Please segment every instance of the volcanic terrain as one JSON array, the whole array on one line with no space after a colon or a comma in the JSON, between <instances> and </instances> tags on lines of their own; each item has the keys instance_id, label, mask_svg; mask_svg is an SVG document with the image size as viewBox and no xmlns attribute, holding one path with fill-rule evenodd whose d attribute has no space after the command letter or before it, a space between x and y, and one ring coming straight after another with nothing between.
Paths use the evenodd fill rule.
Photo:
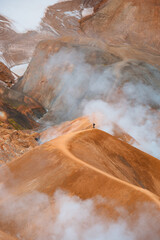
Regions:
<instances>
[{"instance_id":1,"label":"volcanic terrain","mask_svg":"<svg viewBox=\"0 0 160 240\"><path fill-rule=\"evenodd\" d=\"M14 11L7 2L9 11L5 11L6 2L3 2L0 18L0 197L0 239L5 240L131 240L160 240L160 43L160 4L158 0L96 0L74 0L54 1L45 8L39 3L33 0L33 6L24 4L30 10L35 6L44 13L36 27L27 25L20 31L16 28L17 24L12 18ZM17 0L14 6L18 6L16 19L26 11L29 17L28 24L32 19L32 12L23 9L23 4L17 5Z\"/></svg>"}]
</instances>

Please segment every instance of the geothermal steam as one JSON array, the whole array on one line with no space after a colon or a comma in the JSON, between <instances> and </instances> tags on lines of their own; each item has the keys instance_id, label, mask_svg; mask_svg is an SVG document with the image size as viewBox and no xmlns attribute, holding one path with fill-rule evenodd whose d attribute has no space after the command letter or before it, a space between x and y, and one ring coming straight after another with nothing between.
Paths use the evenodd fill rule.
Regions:
<instances>
[{"instance_id":1,"label":"geothermal steam","mask_svg":"<svg viewBox=\"0 0 160 240\"><path fill-rule=\"evenodd\" d=\"M160 217L155 207L150 204L139 205L132 216L122 208L116 208L120 216L115 220L111 220L111 218L98 214L96 206L101 204L108 203L108 206L114 204L98 196L92 199L82 200L76 196L69 196L69 194L60 190L56 191L53 197L49 197L45 194L37 192L28 193L22 196L16 196L1 183L0 188L1 203L0 204L0 225L3 226L2 229L8 227L10 233L16 235L18 239L30 240L28 239L37 240L91 240L124 240L149 239L159 240L159 225Z\"/></svg>"},{"instance_id":2,"label":"geothermal steam","mask_svg":"<svg viewBox=\"0 0 160 240\"><path fill-rule=\"evenodd\" d=\"M117 125L137 141L131 143L142 150L160 159L160 134L159 130L160 104L160 86L158 83L160 75L159 71L150 65L135 61L122 62L110 65L111 66L94 66L86 62L84 53L75 49L69 50L64 48L49 59L44 69L44 73L47 77L49 84L55 89L54 96L50 106L50 112L53 112L53 120L50 116L51 122L46 124L50 125L75 118L84 115L88 115L92 122L96 122L96 126L100 129L114 135L114 126Z\"/></svg>"}]
</instances>

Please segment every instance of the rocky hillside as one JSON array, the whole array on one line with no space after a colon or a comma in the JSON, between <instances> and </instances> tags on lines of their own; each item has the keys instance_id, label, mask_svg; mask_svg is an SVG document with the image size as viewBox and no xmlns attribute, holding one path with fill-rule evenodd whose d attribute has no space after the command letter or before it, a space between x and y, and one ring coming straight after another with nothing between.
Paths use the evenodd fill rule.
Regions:
<instances>
[{"instance_id":1,"label":"rocky hillside","mask_svg":"<svg viewBox=\"0 0 160 240\"><path fill-rule=\"evenodd\" d=\"M160 219L160 105L160 56L159 41L160 5L157 0L144 1L130 0L87 0L55 1L45 7L33 0L32 4L18 2L17 17L20 9L24 14L23 31L17 31L15 22L1 10L0 23L0 197L0 239L5 240L107 240L160 240ZM37 26L26 25L26 16L23 9L30 14L30 20L36 20L39 10L43 10ZM36 12L32 11L38 5ZM31 28L24 31L26 26Z\"/></svg>"},{"instance_id":2,"label":"rocky hillside","mask_svg":"<svg viewBox=\"0 0 160 240\"><path fill-rule=\"evenodd\" d=\"M80 39L66 37L56 40L49 40L41 42L37 47L31 62L23 78L16 84L12 87L17 91L21 91L26 94L35 99L48 111L40 121L44 126L49 125L58 124L64 121L72 120L83 115L88 115L91 121L96 122L97 126L103 130L107 129L110 133L116 136L118 132L124 132L136 140L131 142L134 146L139 147L143 150L159 158L159 153L158 149L159 141L159 125L160 103L159 99L160 89L160 71L151 65L141 61L135 60L128 60L124 61L119 57L110 53L104 49L104 45L99 45L99 42L91 39L81 37ZM144 130L153 132L152 140L156 143L156 149L153 150L149 143L150 140L144 135ZM122 119L118 123L116 118ZM136 129L141 129L140 132ZM134 121L132 115L134 115Z\"/></svg>"},{"instance_id":3,"label":"rocky hillside","mask_svg":"<svg viewBox=\"0 0 160 240\"><path fill-rule=\"evenodd\" d=\"M6 65L1 62L0 63L0 81L4 83L9 87L11 87L15 82L15 77L10 70L11 69L8 69Z\"/></svg>"},{"instance_id":4,"label":"rocky hillside","mask_svg":"<svg viewBox=\"0 0 160 240\"><path fill-rule=\"evenodd\" d=\"M107 0L103 0L95 9L95 13L93 16L82 19L81 24L81 29L87 36L91 36L95 38L99 38L106 42L107 45L109 45L110 50L117 53L124 58L134 58L146 61L159 67L160 58L159 60L160 48L159 40L160 38L159 33L160 25L160 6L159 1L155 0L148 1L142 0L143 1L133 0L113 0L111 1Z\"/></svg>"},{"instance_id":5,"label":"rocky hillside","mask_svg":"<svg viewBox=\"0 0 160 240\"><path fill-rule=\"evenodd\" d=\"M37 32L37 29L29 31L24 32L17 32L12 21L0 14L0 61L2 61L10 67L19 64L26 62L29 62L34 50L34 49L38 42L44 39L50 39L55 38L66 35L80 35L79 21L83 16L83 12L84 10L96 5L100 1L71 0L73 1L60 1L56 4L52 5L47 8L43 18L42 18ZM89 13L85 12L85 15Z\"/></svg>"},{"instance_id":6,"label":"rocky hillside","mask_svg":"<svg viewBox=\"0 0 160 240\"><path fill-rule=\"evenodd\" d=\"M138 201L143 209L143 203L149 204L147 209L142 210L142 216L149 211L152 216L151 225L147 225L146 233L142 234L133 227L130 234L135 235L137 239L146 239L146 234L153 237L159 235L158 220L159 222L158 212L159 206L159 170L160 166L159 161L137 150L107 134L101 131L92 129L66 135L60 137L32 150L18 159L8 164L6 168L1 168L1 174L5 186L1 191L4 195L4 202L0 203L0 207L3 218L0 218L0 226L3 231L7 228L7 232L13 236L19 235L23 239L38 239L34 236L41 236L44 226L43 224L44 218L51 227L46 227L43 236L46 238L57 235L59 236L60 232L54 229L54 224L57 224L56 217L60 217L58 212L57 199L58 196L66 202L65 194L60 191L53 199L53 194L58 188L72 196L67 200L74 205L74 199L71 198L75 195L84 201L87 199L95 199L95 211L104 222L109 218L114 219L120 214L123 222L124 212L118 210L119 206L127 211L130 217L127 224L127 228L135 225L138 218L139 211L137 208ZM22 203L24 208L18 210L18 216L14 217L15 214ZM107 201L96 199L97 195L107 199ZM12 210L11 212L7 210L6 203L10 205ZM65 215L61 218L66 228ZM75 224L77 225L77 218L75 214L74 217ZM77 202L79 208L76 213L78 215L81 208ZM71 205L69 211L74 211ZM67 201L66 203L66 211L68 211ZM61 230L61 221L58 224ZM62 214L66 213L61 208ZM66 237L65 233L61 232L62 235ZM88 208L91 206L88 201ZM23 221L23 226L19 223ZM79 236L83 235L82 231ZM102 235L101 231L98 236ZM81 228L81 220L79 223ZM154 229L152 221L154 221ZM134 211L134 216L131 215ZM88 228L91 228L89 223Z\"/></svg>"}]
</instances>

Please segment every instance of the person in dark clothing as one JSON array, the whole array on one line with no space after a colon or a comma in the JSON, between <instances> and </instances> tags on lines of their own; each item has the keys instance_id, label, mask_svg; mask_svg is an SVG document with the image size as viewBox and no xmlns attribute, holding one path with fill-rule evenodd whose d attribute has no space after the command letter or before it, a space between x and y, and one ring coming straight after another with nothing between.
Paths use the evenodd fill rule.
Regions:
<instances>
[{"instance_id":1,"label":"person in dark clothing","mask_svg":"<svg viewBox=\"0 0 160 240\"><path fill-rule=\"evenodd\" d=\"M93 123L93 128L95 128L95 123Z\"/></svg>"},{"instance_id":2,"label":"person in dark clothing","mask_svg":"<svg viewBox=\"0 0 160 240\"><path fill-rule=\"evenodd\" d=\"M34 138L36 139L35 140L38 142L39 142L40 138L39 136Z\"/></svg>"}]
</instances>

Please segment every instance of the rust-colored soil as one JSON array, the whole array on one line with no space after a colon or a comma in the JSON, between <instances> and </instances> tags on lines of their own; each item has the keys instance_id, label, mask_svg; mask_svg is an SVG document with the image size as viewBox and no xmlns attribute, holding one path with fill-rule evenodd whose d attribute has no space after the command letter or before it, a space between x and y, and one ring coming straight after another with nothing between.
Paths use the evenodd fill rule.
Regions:
<instances>
[{"instance_id":1,"label":"rust-colored soil","mask_svg":"<svg viewBox=\"0 0 160 240\"><path fill-rule=\"evenodd\" d=\"M38 145L37 141L34 139L37 137L37 133L31 132L33 131L24 131L6 128L7 127L2 127L0 126L0 165L6 162L8 162L17 158ZM2 124L2 126L4 125L5 126L5 124Z\"/></svg>"},{"instance_id":2,"label":"rust-colored soil","mask_svg":"<svg viewBox=\"0 0 160 240\"><path fill-rule=\"evenodd\" d=\"M84 33L89 36L102 39L104 41L110 46L110 50L117 53L122 57L126 58L143 60L155 65L159 66L160 62L160 49L159 45L160 33L160 8L159 1L155 0L114 0L110 1L106 0L102 0L95 8L95 14L89 18L81 20L81 28Z\"/></svg>"},{"instance_id":3,"label":"rust-colored soil","mask_svg":"<svg viewBox=\"0 0 160 240\"><path fill-rule=\"evenodd\" d=\"M132 147L125 143L120 141L104 132L94 129L89 129L64 135L33 149L19 158L7 164L8 168L5 166L1 167L0 181L4 183L6 189L16 197L16 201L36 191L47 194L50 198L56 190L60 189L68 192L71 196L75 195L84 200L98 196L104 197L108 201L104 201L97 206L97 211L104 216L110 217L115 219L118 215L117 208L122 207L127 210L131 216L135 214L137 207L137 203L142 205L148 203L155 207L157 214L160 209L160 200L158 196L160 192L159 185L159 174L160 164L158 160ZM32 236L34 236L34 223L39 218L36 212L28 225L26 218L28 216L29 206L26 211L21 216L21 211L18 211L16 219L20 218L25 223L17 229L21 236L27 236L29 226L32 230ZM13 218L7 222L0 218L0 229L13 235L16 236L17 232ZM44 210L42 205L41 210L44 218L48 213L50 206L44 208ZM8 199L10 195L1 202L2 203Z\"/></svg>"},{"instance_id":4,"label":"rust-colored soil","mask_svg":"<svg viewBox=\"0 0 160 240\"><path fill-rule=\"evenodd\" d=\"M11 87L14 83L15 82L15 78L12 74L12 73L7 67L6 65L1 62L0 63L0 81L4 82L8 87Z\"/></svg>"},{"instance_id":5,"label":"rust-colored soil","mask_svg":"<svg viewBox=\"0 0 160 240\"><path fill-rule=\"evenodd\" d=\"M61 124L51 127L50 127L43 131L39 134L40 142L43 143L53 139L57 137L65 134L82 130L90 129L94 127L93 126L89 119L86 117L81 117L71 121L67 121Z\"/></svg>"},{"instance_id":6,"label":"rust-colored soil","mask_svg":"<svg viewBox=\"0 0 160 240\"><path fill-rule=\"evenodd\" d=\"M0 239L3 240L19 240L17 238L13 237L12 236L1 231L0 232Z\"/></svg>"},{"instance_id":7,"label":"rust-colored soil","mask_svg":"<svg viewBox=\"0 0 160 240\"><path fill-rule=\"evenodd\" d=\"M58 188L64 189L83 198L90 198L98 194L113 199L126 206L133 206L138 201L152 201L159 205L159 198L155 194L159 195L160 191L159 186L159 172L160 164L158 160L132 147L125 143L120 141L104 132L99 130L91 129L62 136L44 144L32 150L18 159L8 164L9 169L16 180L16 184L13 190L20 193L35 190L46 193L50 195Z\"/></svg>"}]
</instances>

